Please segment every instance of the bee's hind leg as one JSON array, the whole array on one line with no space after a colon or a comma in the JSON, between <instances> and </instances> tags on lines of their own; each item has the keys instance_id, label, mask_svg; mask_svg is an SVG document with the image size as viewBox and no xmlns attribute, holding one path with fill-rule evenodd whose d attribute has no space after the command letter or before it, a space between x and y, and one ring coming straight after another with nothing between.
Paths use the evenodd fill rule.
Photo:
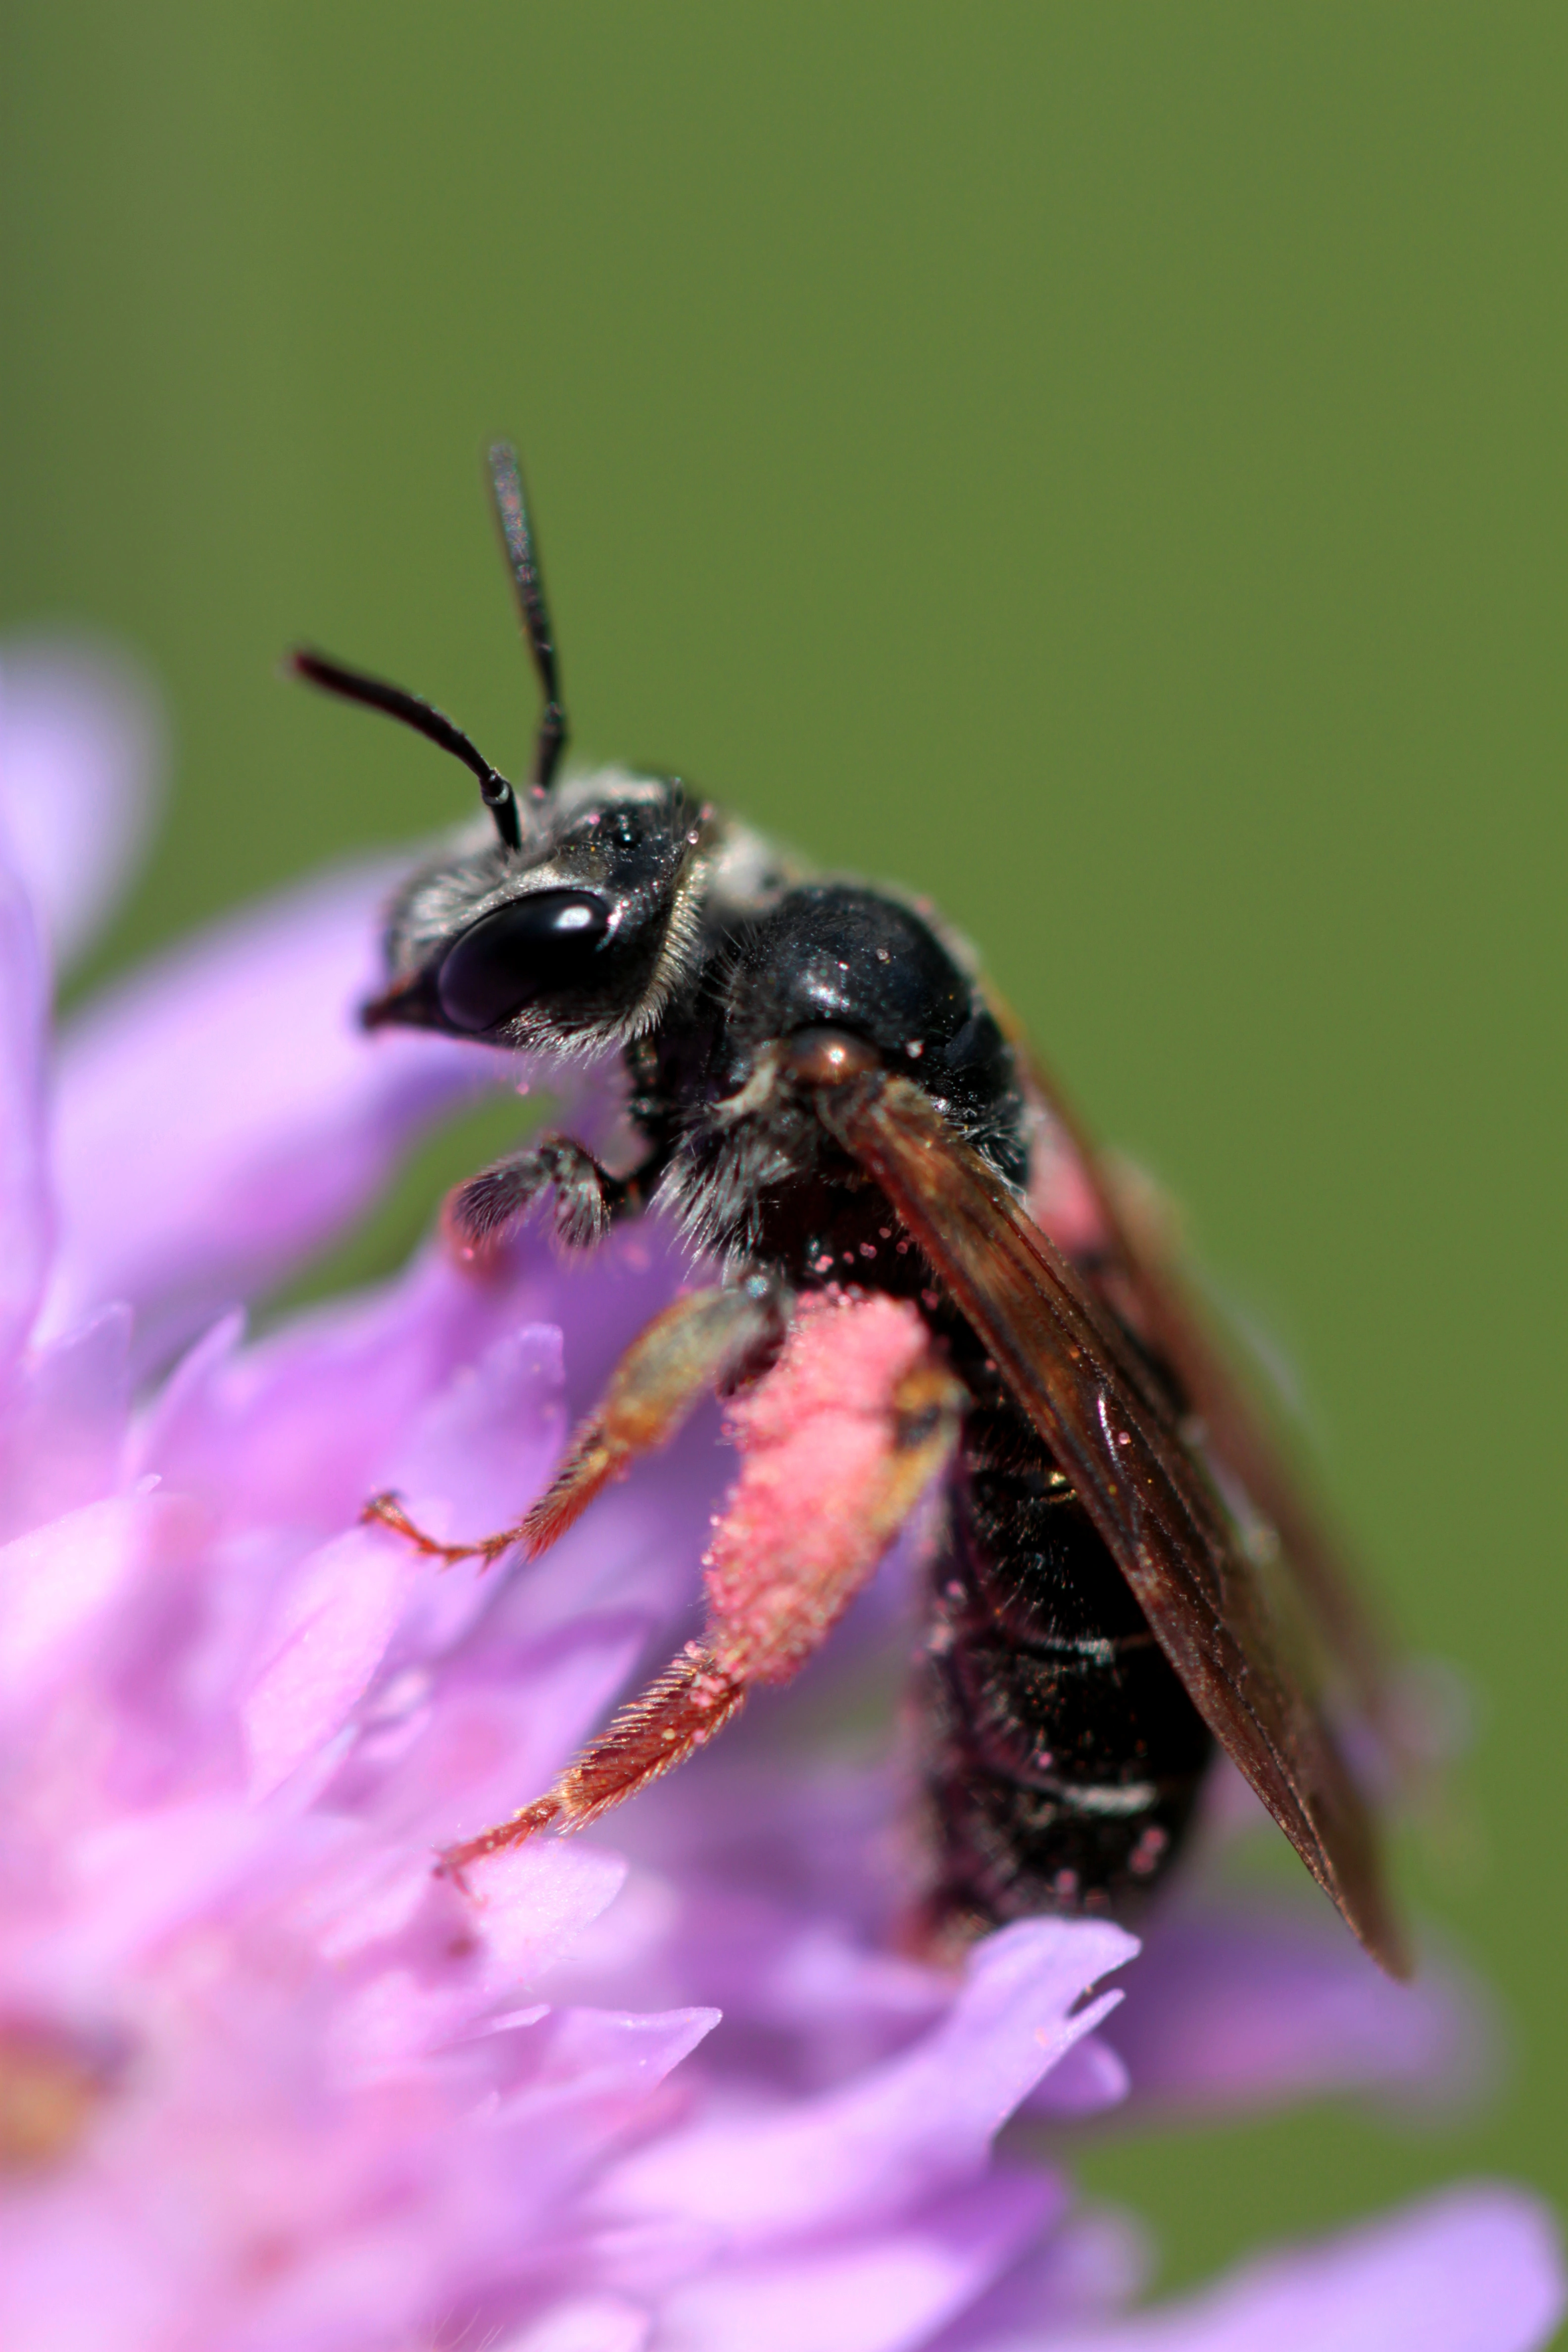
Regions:
<instances>
[{"instance_id":1,"label":"bee's hind leg","mask_svg":"<svg viewBox=\"0 0 1568 2352\"><path fill-rule=\"evenodd\" d=\"M459 1880L468 1864L521 1842L554 1822L563 1830L576 1830L685 1760L730 1720L744 1701L745 1685L721 1667L710 1650L691 1643L644 1692L616 1714L603 1734L587 1747L545 1794L505 1822L446 1851L439 1859L438 1873Z\"/></svg>"},{"instance_id":2,"label":"bee's hind leg","mask_svg":"<svg viewBox=\"0 0 1568 2352\"><path fill-rule=\"evenodd\" d=\"M551 1485L516 1525L468 1544L444 1544L426 1535L409 1519L395 1494L381 1494L366 1505L363 1517L391 1528L429 1556L448 1563L478 1557L489 1564L516 1543L534 1559L559 1538L599 1491L640 1454L668 1443L704 1395L729 1387L753 1367L760 1368L782 1343L787 1322L787 1296L767 1276L751 1276L732 1286L702 1289L679 1297L640 1331L618 1361L603 1399L574 1433Z\"/></svg>"},{"instance_id":3,"label":"bee's hind leg","mask_svg":"<svg viewBox=\"0 0 1568 2352\"><path fill-rule=\"evenodd\" d=\"M777 1365L732 1409L731 1425L744 1459L704 1562L709 1607L705 1630L584 1749L545 1794L506 1822L447 1851L440 1868L458 1878L470 1863L525 1840L547 1825L575 1831L685 1760L733 1718L754 1685L786 1683L821 1643L874 1570L925 1490L951 1462L966 1399L912 1307L883 1298L834 1304L817 1298L802 1308Z\"/></svg>"}]
</instances>

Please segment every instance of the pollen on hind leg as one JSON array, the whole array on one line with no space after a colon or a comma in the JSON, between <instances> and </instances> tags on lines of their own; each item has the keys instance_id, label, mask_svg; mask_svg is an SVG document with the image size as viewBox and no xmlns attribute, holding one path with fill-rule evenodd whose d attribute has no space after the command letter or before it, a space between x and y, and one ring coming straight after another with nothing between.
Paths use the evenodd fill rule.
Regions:
<instances>
[{"instance_id":1,"label":"pollen on hind leg","mask_svg":"<svg viewBox=\"0 0 1568 2352\"><path fill-rule=\"evenodd\" d=\"M720 1663L751 1680L786 1681L815 1649L874 1570L929 1483L947 1465L956 1439L964 1392L932 1350L928 1329L913 1307L881 1297L849 1300L828 1297L805 1301L776 1367L730 1408L729 1428L742 1454L742 1466L704 1559L710 1613L708 1638Z\"/></svg>"},{"instance_id":2,"label":"pollen on hind leg","mask_svg":"<svg viewBox=\"0 0 1568 2352\"><path fill-rule=\"evenodd\" d=\"M547 1825L565 1833L584 1826L686 1760L733 1719L755 1682L786 1682L822 1640L876 1566L927 1486L946 1466L955 1444L964 1392L933 1350L923 1323L912 1308L881 1298L806 1302L777 1362L729 1412L743 1463L705 1562L710 1609L701 1641L689 1643L572 1762L546 1793L505 1822L449 1852L440 1867L459 1881L467 1864L521 1842ZM619 1375L637 1394L642 1380L635 1348ZM693 1299L683 1313L718 1311Z\"/></svg>"}]
</instances>

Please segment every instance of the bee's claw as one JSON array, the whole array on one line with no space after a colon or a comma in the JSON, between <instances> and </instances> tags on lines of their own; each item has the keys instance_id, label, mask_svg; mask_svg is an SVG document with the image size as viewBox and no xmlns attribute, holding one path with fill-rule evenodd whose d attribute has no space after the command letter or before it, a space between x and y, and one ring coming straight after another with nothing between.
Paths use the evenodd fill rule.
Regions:
<instances>
[{"instance_id":1,"label":"bee's claw","mask_svg":"<svg viewBox=\"0 0 1568 2352\"><path fill-rule=\"evenodd\" d=\"M407 1515L396 1492L387 1491L370 1497L360 1513L361 1524L380 1524L404 1538L424 1555L439 1559L445 1565L451 1565L467 1559L482 1555L487 1566L506 1543L490 1538L478 1544L451 1544L439 1541L422 1530Z\"/></svg>"},{"instance_id":2,"label":"bee's claw","mask_svg":"<svg viewBox=\"0 0 1568 2352\"><path fill-rule=\"evenodd\" d=\"M523 1843L563 1811L560 1797L553 1791L526 1807L503 1823L442 1851L437 1858L434 1875L452 1881L465 1895L469 1892L466 1874L471 1864L493 1853Z\"/></svg>"}]
</instances>

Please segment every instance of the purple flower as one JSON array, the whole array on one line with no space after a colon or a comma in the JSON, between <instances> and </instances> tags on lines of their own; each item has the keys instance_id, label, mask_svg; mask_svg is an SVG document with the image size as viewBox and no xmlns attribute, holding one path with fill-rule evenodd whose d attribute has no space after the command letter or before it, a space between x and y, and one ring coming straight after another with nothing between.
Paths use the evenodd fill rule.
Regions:
<instances>
[{"instance_id":1,"label":"purple flower","mask_svg":"<svg viewBox=\"0 0 1568 2352\"><path fill-rule=\"evenodd\" d=\"M363 1206L417 1126L506 1069L438 1038L359 1036L351 1008L370 971L379 869L329 877L183 949L68 1026L47 1089L47 953L105 905L132 835L124 729L96 671L16 661L0 677L0 2343L13 2352L358 2352L472 2344L510 2352L1209 2351L1246 2345L1517 2352L1545 2341L1563 2299L1552 2224L1514 2189L1463 2188L1323 2246L1270 2258L1186 2304L1125 2317L1139 2263L1128 2226L1075 2207L1063 2179L994 2147L1011 2116L1241 2105L1341 2086L1424 2095L1466 2065L1466 2008L1440 1972L1409 1991L1382 1980L1326 1916L1222 1906L1194 1884L1147 1944L1103 1923L1023 1922L981 1944L959 1982L895 1956L886 1937L900 1887L899 1779L837 1701L899 1645L897 1559L805 1677L608 1826L489 1858L463 1889L431 1874L431 1853L541 1791L630 1684L690 1632L710 1514L727 1477L712 1416L598 1503L538 1567L440 1570L358 1510L388 1486L444 1537L482 1534L530 1501L618 1350L682 1276L665 1237L644 1228L573 1268L525 1242L478 1279L430 1248L392 1283L247 1339L228 1303L271 1285Z\"/></svg>"}]
</instances>

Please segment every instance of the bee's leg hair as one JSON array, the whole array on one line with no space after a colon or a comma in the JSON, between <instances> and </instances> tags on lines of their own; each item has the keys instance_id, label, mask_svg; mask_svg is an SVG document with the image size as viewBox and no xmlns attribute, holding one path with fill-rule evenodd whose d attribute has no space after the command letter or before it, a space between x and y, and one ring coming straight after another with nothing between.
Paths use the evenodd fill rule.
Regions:
<instances>
[{"instance_id":1,"label":"bee's leg hair","mask_svg":"<svg viewBox=\"0 0 1568 2352\"><path fill-rule=\"evenodd\" d=\"M551 1789L508 1821L447 1851L438 1867L458 1879L468 1864L523 1841L546 1825L575 1831L687 1759L731 1720L755 1683L786 1683L817 1647L868 1578L925 1489L951 1461L964 1402L964 1392L934 1352L921 1352L889 1372L879 1393L845 1398L842 1414L822 1400L815 1431L811 1403L787 1350L784 1360L756 1391L757 1402L804 1408L795 1426L775 1429L776 1412L753 1419L752 1444L705 1560L710 1611L702 1639L687 1647L568 1767ZM825 1418L852 1423L850 1443L826 1464L816 1492L795 1472L806 1472Z\"/></svg>"},{"instance_id":2,"label":"bee's leg hair","mask_svg":"<svg viewBox=\"0 0 1568 2352\"><path fill-rule=\"evenodd\" d=\"M444 1852L438 1873L460 1880L467 1866L485 1856L521 1843L552 1822L563 1830L576 1830L686 1759L730 1720L744 1701L744 1685L723 1672L708 1649L691 1643L643 1693L618 1712L602 1735L583 1751L545 1796L526 1806L508 1821Z\"/></svg>"},{"instance_id":3,"label":"bee's leg hair","mask_svg":"<svg viewBox=\"0 0 1568 2352\"><path fill-rule=\"evenodd\" d=\"M492 1165L454 1190L444 1205L443 1226L462 1258L479 1257L550 1188L554 1188L554 1236L567 1249L588 1248L603 1237L612 1222L638 1211L646 1202L647 1169L622 1178L612 1176L581 1144L567 1137L551 1133L531 1148Z\"/></svg>"}]
</instances>

